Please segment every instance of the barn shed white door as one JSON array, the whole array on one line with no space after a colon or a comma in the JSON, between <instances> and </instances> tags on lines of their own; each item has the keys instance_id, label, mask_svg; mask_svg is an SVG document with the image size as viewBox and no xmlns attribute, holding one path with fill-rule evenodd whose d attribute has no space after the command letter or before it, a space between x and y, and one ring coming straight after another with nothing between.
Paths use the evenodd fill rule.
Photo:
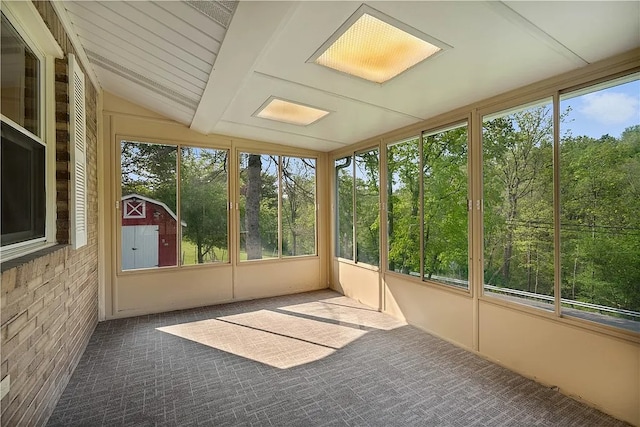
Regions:
<instances>
[{"instance_id":1,"label":"barn shed white door","mask_svg":"<svg viewBox=\"0 0 640 427\"><path fill-rule=\"evenodd\" d=\"M158 245L158 225L138 225L136 226L122 226L122 270L157 267L159 262Z\"/></svg>"}]
</instances>

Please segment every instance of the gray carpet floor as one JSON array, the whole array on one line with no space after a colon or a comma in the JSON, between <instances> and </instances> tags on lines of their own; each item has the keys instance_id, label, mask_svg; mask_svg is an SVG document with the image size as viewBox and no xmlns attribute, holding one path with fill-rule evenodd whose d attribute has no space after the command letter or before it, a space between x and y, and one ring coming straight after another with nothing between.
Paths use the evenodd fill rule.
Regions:
<instances>
[{"instance_id":1,"label":"gray carpet floor","mask_svg":"<svg viewBox=\"0 0 640 427\"><path fill-rule=\"evenodd\" d=\"M102 322L97 327L71 379L48 422L51 426L418 426L627 426L620 421L446 342L330 291L329 290Z\"/></svg>"}]
</instances>

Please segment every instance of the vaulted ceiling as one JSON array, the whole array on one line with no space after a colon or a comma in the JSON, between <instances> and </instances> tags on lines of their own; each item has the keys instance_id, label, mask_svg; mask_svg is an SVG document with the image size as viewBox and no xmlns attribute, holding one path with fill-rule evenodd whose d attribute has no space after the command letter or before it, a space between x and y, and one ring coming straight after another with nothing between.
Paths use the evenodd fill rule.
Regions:
<instances>
[{"instance_id":1,"label":"vaulted ceiling","mask_svg":"<svg viewBox=\"0 0 640 427\"><path fill-rule=\"evenodd\" d=\"M371 83L307 61L363 3L342 1L93 1L63 2L63 10L84 49L101 88L199 131L260 140L323 151L329 151L439 114L459 107L621 53L640 46L640 1L469 2L453 1L371 1L367 5L450 46L446 51L423 62L383 84ZM304 127L255 117L255 112L272 96L331 111L324 119Z\"/></svg>"}]
</instances>

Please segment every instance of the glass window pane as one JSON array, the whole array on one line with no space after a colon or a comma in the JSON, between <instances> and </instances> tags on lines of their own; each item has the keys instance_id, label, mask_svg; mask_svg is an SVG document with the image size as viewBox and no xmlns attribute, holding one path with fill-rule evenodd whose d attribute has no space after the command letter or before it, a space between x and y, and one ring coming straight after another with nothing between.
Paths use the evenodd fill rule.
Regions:
<instances>
[{"instance_id":1,"label":"glass window pane","mask_svg":"<svg viewBox=\"0 0 640 427\"><path fill-rule=\"evenodd\" d=\"M1 170L1 222L2 246L27 241L45 236L45 147L7 124L2 122L1 151L0 157L2 161Z\"/></svg>"},{"instance_id":2,"label":"glass window pane","mask_svg":"<svg viewBox=\"0 0 640 427\"><path fill-rule=\"evenodd\" d=\"M379 209L379 157L378 148L355 155L355 183L356 221L356 261L378 266L379 262L379 220L380 216Z\"/></svg>"},{"instance_id":3,"label":"glass window pane","mask_svg":"<svg viewBox=\"0 0 640 427\"><path fill-rule=\"evenodd\" d=\"M563 314L579 317L640 332L640 80L636 77L567 95L561 99L560 183L561 191L561 286Z\"/></svg>"},{"instance_id":4,"label":"glass window pane","mask_svg":"<svg viewBox=\"0 0 640 427\"><path fill-rule=\"evenodd\" d=\"M176 176L177 146L123 141L121 145L121 175L122 197L121 210L122 232L122 270L171 266L177 265L178 233L176 207Z\"/></svg>"},{"instance_id":5,"label":"glass window pane","mask_svg":"<svg viewBox=\"0 0 640 427\"><path fill-rule=\"evenodd\" d=\"M491 118L484 118L483 125L484 258L484 292L488 294L550 310L554 308L554 245L553 208L553 132L552 105L550 101L543 102Z\"/></svg>"},{"instance_id":6,"label":"glass window pane","mask_svg":"<svg viewBox=\"0 0 640 427\"><path fill-rule=\"evenodd\" d=\"M228 245L228 212L227 181L228 177L227 166L228 151L191 147L182 147L180 163L180 213L182 224L181 257L181 265L189 265L216 262L225 263L229 261Z\"/></svg>"},{"instance_id":7,"label":"glass window pane","mask_svg":"<svg viewBox=\"0 0 640 427\"><path fill-rule=\"evenodd\" d=\"M423 137L423 206L424 220L423 233L424 272L423 279L468 289L468 211L467 207L468 187L467 162L467 125Z\"/></svg>"},{"instance_id":8,"label":"glass window pane","mask_svg":"<svg viewBox=\"0 0 640 427\"><path fill-rule=\"evenodd\" d=\"M389 270L418 277L420 276L420 224L419 213L420 203L419 180L419 136L415 138L389 146L387 150L388 181L387 185L388 237L388 266Z\"/></svg>"},{"instance_id":9,"label":"glass window pane","mask_svg":"<svg viewBox=\"0 0 640 427\"><path fill-rule=\"evenodd\" d=\"M278 156L241 153L240 158L240 261L258 259L275 258L279 257L278 244Z\"/></svg>"},{"instance_id":10,"label":"glass window pane","mask_svg":"<svg viewBox=\"0 0 640 427\"><path fill-rule=\"evenodd\" d=\"M1 97L1 113L35 135L42 136L40 130L40 92L39 88L40 68L40 62L5 16L2 14L0 26L2 51L0 63L1 87L0 93Z\"/></svg>"},{"instance_id":11,"label":"glass window pane","mask_svg":"<svg viewBox=\"0 0 640 427\"><path fill-rule=\"evenodd\" d=\"M336 256L347 259L353 260L353 173L352 156L335 160L336 186L337 186L336 205Z\"/></svg>"},{"instance_id":12,"label":"glass window pane","mask_svg":"<svg viewBox=\"0 0 640 427\"><path fill-rule=\"evenodd\" d=\"M314 255L316 251L316 159L287 157L282 157L282 251L284 256Z\"/></svg>"}]
</instances>

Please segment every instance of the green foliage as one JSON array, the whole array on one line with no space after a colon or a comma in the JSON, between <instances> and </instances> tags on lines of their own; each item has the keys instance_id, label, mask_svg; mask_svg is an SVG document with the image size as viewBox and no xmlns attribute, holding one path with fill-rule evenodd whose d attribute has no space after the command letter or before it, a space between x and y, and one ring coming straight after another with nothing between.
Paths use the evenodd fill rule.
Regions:
<instances>
[{"instance_id":1,"label":"green foliage","mask_svg":"<svg viewBox=\"0 0 640 427\"><path fill-rule=\"evenodd\" d=\"M315 225L316 220L315 189L315 160L302 158L282 157L282 183L283 187L282 206L282 250L284 256L294 256L315 254L316 250L315 238L316 234Z\"/></svg>"},{"instance_id":2,"label":"green foliage","mask_svg":"<svg viewBox=\"0 0 640 427\"><path fill-rule=\"evenodd\" d=\"M465 126L423 137L423 198L424 234L423 238L424 268L423 276L428 279L448 281L452 279L466 281L468 277L468 226L467 199L468 195L467 156L467 127Z\"/></svg>"},{"instance_id":3,"label":"green foliage","mask_svg":"<svg viewBox=\"0 0 640 427\"><path fill-rule=\"evenodd\" d=\"M219 258L220 249L228 248L227 232L227 151L182 147L181 152L180 175L180 190L181 220L186 222L187 226L183 228L183 239L196 245L196 263L203 263L207 260L227 262L228 258Z\"/></svg>"},{"instance_id":4,"label":"green foliage","mask_svg":"<svg viewBox=\"0 0 640 427\"><path fill-rule=\"evenodd\" d=\"M315 196L316 192L315 171L315 160L311 159L248 154L242 153L240 160L240 201L241 251L246 251L248 259L279 257L279 226L281 227L282 243L282 256L312 255L316 253L316 219ZM282 184L281 225L278 219L279 197L279 184ZM254 243L250 242L252 229L257 230ZM253 185L257 185L258 192L250 192ZM249 212L254 204L257 209L255 213ZM279 178L279 162L282 162L281 176ZM252 173L252 168L256 168L256 173Z\"/></svg>"},{"instance_id":5,"label":"green foliage","mask_svg":"<svg viewBox=\"0 0 640 427\"><path fill-rule=\"evenodd\" d=\"M176 191L177 187L176 176L177 146L173 145L153 144L133 142L121 142L122 197L129 194L137 194L155 199L165 203L175 214L176 210Z\"/></svg>"},{"instance_id":6,"label":"green foliage","mask_svg":"<svg viewBox=\"0 0 640 427\"><path fill-rule=\"evenodd\" d=\"M563 298L640 312L640 174L640 125L626 129L618 139L605 134L599 139L565 133L560 142L560 174L561 292ZM547 295L553 295L554 272L553 179L553 158L551 105L531 108L487 121L483 125L483 143L485 283ZM568 109L560 116L563 121L569 113Z\"/></svg>"},{"instance_id":7,"label":"green foliage","mask_svg":"<svg viewBox=\"0 0 640 427\"><path fill-rule=\"evenodd\" d=\"M378 148L355 155L355 202L356 213L355 217L356 225L356 261L379 266L379 230L380 226L379 193L379 159Z\"/></svg>"},{"instance_id":8,"label":"green foliage","mask_svg":"<svg viewBox=\"0 0 640 427\"><path fill-rule=\"evenodd\" d=\"M420 276L420 227L419 208L420 201L419 176L419 141L417 137L388 147L387 153L388 180L387 185L388 241L389 249L388 254L389 270Z\"/></svg>"},{"instance_id":9,"label":"green foliage","mask_svg":"<svg viewBox=\"0 0 640 427\"><path fill-rule=\"evenodd\" d=\"M553 153L552 148L553 140L551 104L531 108L483 122L483 152L485 283L547 295L553 295Z\"/></svg>"},{"instance_id":10,"label":"green foliage","mask_svg":"<svg viewBox=\"0 0 640 427\"><path fill-rule=\"evenodd\" d=\"M180 218L187 226L182 228L183 246L189 247L192 243L195 248L195 254L183 260L184 264L212 261L228 262L227 175L227 151L189 147L182 147L181 151L180 172ZM131 142L122 142L121 149L122 195L139 194L165 203L177 215L177 146Z\"/></svg>"},{"instance_id":11,"label":"green foliage","mask_svg":"<svg viewBox=\"0 0 640 427\"><path fill-rule=\"evenodd\" d=\"M352 156L335 160L335 165L337 189L336 202L336 227L337 231L336 242L336 254L342 258L353 260L353 227L354 223L353 218L353 171Z\"/></svg>"},{"instance_id":12,"label":"green foliage","mask_svg":"<svg viewBox=\"0 0 640 427\"><path fill-rule=\"evenodd\" d=\"M640 126L633 126L626 129L618 140L607 135L597 139L582 136L564 138L561 147L561 195L562 297L596 304L640 312L640 214Z\"/></svg>"}]
</instances>

